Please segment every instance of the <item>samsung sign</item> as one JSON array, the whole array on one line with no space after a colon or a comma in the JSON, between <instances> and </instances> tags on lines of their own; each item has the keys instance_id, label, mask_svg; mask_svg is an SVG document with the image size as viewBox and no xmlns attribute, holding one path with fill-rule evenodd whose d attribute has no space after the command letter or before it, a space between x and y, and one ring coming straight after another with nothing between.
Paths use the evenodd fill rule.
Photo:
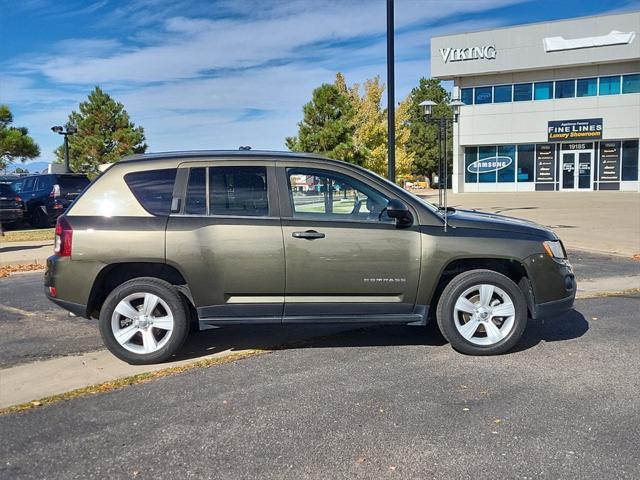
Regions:
<instances>
[{"instance_id":1,"label":"samsung sign","mask_svg":"<svg viewBox=\"0 0 640 480\"><path fill-rule=\"evenodd\" d=\"M511 165L513 161L511 157L503 156L497 156L477 160L468 165L467 170L469 173L478 174L494 172L501 170Z\"/></svg>"},{"instance_id":2,"label":"samsung sign","mask_svg":"<svg viewBox=\"0 0 640 480\"><path fill-rule=\"evenodd\" d=\"M444 63L472 60L487 59L495 59L497 52L494 45L486 45L486 46L458 48L444 48L440 49L440 53L443 59Z\"/></svg>"}]
</instances>

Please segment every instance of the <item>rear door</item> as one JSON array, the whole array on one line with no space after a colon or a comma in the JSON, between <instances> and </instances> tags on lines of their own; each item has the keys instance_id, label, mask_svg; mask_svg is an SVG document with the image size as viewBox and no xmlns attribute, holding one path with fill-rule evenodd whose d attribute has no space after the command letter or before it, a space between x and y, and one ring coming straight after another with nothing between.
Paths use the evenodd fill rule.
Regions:
<instances>
[{"instance_id":1,"label":"rear door","mask_svg":"<svg viewBox=\"0 0 640 480\"><path fill-rule=\"evenodd\" d=\"M235 323L269 323L281 321L284 301L284 254L273 161L228 161L221 160L213 162L187 162L179 167L172 214L169 219L166 237L166 261L180 270L187 281L201 319L210 324Z\"/></svg>"},{"instance_id":2,"label":"rear door","mask_svg":"<svg viewBox=\"0 0 640 480\"><path fill-rule=\"evenodd\" d=\"M415 306L421 259L421 237L417 224L408 228L397 228L394 221L386 215L385 208L393 193L342 167L323 168L318 166L301 167L292 163L279 169L280 192L286 262L285 322L315 322L392 321L396 319L405 323L413 320L406 318L417 312Z\"/></svg>"}]
</instances>

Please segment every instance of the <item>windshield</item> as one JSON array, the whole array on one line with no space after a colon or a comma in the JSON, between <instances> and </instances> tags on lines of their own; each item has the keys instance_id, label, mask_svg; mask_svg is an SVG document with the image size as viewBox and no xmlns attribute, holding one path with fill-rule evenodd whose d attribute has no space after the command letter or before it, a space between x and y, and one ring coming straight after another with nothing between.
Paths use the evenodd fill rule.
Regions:
<instances>
[{"instance_id":1,"label":"windshield","mask_svg":"<svg viewBox=\"0 0 640 480\"><path fill-rule=\"evenodd\" d=\"M435 213L441 213L437 207L424 199L400 187L386 178L381 176L374 172L366 169L362 169L370 175L375 177L382 182L391 189L396 192L402 195L408 196L414 200L419 202L431 210Z\"/></svg>"}]
</instances>

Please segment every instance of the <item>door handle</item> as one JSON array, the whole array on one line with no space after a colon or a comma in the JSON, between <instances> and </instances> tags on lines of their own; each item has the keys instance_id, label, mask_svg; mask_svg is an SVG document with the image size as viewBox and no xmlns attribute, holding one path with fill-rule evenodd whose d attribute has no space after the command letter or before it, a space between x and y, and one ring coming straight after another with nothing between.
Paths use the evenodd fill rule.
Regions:
<instances>
[{"instance_id":1,"label":"door handle","mask_svg":"<svg viewBox=\"0 0 640 480\"><path fill-rule=\"evenodd\" d=\"M314 239L325 238L325 234L323 233L318 232L314 230L306 230L308 231L295 232L291 233L294 238L300 238L312 240Z\"/></svg>"}]
</instances>

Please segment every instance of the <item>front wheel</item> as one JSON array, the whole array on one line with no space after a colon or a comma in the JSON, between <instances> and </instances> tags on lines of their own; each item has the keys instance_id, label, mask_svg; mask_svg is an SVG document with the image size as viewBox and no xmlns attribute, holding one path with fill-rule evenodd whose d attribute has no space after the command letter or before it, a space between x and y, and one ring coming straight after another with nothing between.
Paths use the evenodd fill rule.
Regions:
<instances>
[{"instance_id":1,"label":"front wheel","mask_svg":"<svg viewBox=\"0 0 640 480\"><path fill-rule=\"evenodd\" d=\"M456 276L445 288L440 298L437 309L437 321L443 335L458 352L473 355L491 355L505 353L515 346L524 332L528 318L525 298L518 286L508 277L490 270L472 270Z\"/></svg>"},{"instance_id":2,"label":"front wheel","mask_svg":"<svg viewBox=\"0 0 640 480\"><path fill-rule=\"evenodd\" d=\"M99 326L101 335L106 346L115 356L130 364L150 364L163 362L170 358L183 344L189 331L190 318L180 295L172 285L165 281L156 278L144 277L130 280L119 286L111 292L103 304L100 314Z\"/></svg>"}]
</instances>

